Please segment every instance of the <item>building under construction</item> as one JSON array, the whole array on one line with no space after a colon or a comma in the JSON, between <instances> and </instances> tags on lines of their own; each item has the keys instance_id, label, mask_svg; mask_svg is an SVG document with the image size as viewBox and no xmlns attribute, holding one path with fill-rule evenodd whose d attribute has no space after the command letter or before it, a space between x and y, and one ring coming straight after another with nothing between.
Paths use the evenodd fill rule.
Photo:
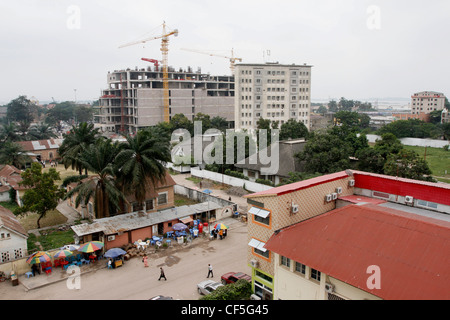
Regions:
<instances>
[{"instance_id":1,"label":"building under construction","mask_svg":"<svg viewBox=\"0 0 450 320\"><path fill-rule=\"evenodd\" d=\"M102 91L99 103L99 112L95 117L97 126L104 132L127 133L133 133L142 128L152 126L164 121L164 100L163 69L155 60L153 65L146 68L119 70L108 72L107 78L108 88ZM230 128L234 128L234 76L212 76L208 74L202 74L200 69L194 72L189 66L186 70L179 69L177 72L174 68L168 67L169 121L175 114L184 114L189 120L193 120L194 116L199 113L207 114L212 118L218 116L225 118L229 123Z\"/></svg>"}]
</instances>

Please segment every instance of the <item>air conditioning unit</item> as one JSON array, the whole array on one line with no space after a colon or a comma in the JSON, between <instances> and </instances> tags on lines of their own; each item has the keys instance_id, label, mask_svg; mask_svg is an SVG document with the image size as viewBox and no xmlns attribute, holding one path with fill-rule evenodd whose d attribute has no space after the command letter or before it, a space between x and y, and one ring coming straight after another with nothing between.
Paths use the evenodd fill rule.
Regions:
<instances>
[{"instance_id":1,"label":"air conditioning unit","mask_svg":"<svg viewBox=\"0 0 450 320\"><path fill-rule=\"evenodd\" d=\"M115 239L115 235L111 235L107 237L107 241L114 241Z\"/></svg>"},{"instance_id":2,"label":"air conditioning unit","mask_svg":"<svg viewBox=\"0 0 450 320\"><path fill-rule=\"evenodd\" d=\"M325 285L325 291L328 293L333 293L334 291L334 285L327 283Z\"/></svg>"},{"instance_id":3,"label":"air conditioning unit","mask_svg":"<svg viewBox=\"0 0 450 320\"><path fill-rule=\"evenodd\" d=\"M250 296L250 300L261 300L261 297L260 297L255 294L253 294Z\"/></svg>"},{"instance_id":4,"label":"air conditioning unit","mask_svg":"<svg viewBox=\"0 0 450 320\"><path fill-rule=\"evenodd\" d=\"M405 203L411 203L412 205L414 198L411 196L406 196L405 199Z\"/></svg>"},{"instance_id":5,"label":"air conditioning unit","mask_svg":"<svg viewBox=\"0 0 450 320\"><path fill-rule=\"evenodd\" d=\"M253 268L258 268L259 264L260 263L256 260L252 259L251 261L250 259L250 263Z\"/></svg>"},{"instance_id":6,"label":"air conditioning unit","mask_svg":"<svg viewBox=\"0 0 450 320\"><path fill-rule=\"evenodd\" d=\"M354 187L355 185L355 180L349 180L349 185L350 187Z\"/></svg>"},{"instance_id":7,"label":"air conditioning unit","mask_svg":"<svg viewBox=\"0 0 450 320\"><path fill-rule=\"evenodd\" d=\"M332 200L332 196L333 195L329 194L327 195L326 196L326 202L331 202Z\"/></svg>"},{"instance_id":8,"label":"air conditioning unit","mask_svg":"<svg viewBox=\"0 0 450 320\"><path fill-rule=\"evenodd\" d=\"M337 189L336 187L336 193L338 194L342 194L342 190L343 192L342 187L338 187Z\"/></svg>"},{"instance_id":9,"label":"air conditioning unit","mask_svg":"<svg viewBox=\"0 0 450 320\"><path fill-rule=\"evenodd\" d=\"M338 194L336 193L332 193L332 200L336 200L338 196Z\"/></svg>"},{"instance_id":10,"label":"air conditioning unit","mask_svg":"<svg viewBox=\"0 0 450 320\"><path fill-rule=\"evenodd\" d=\"M291 213L298 213L299 209L299 206L294 204L292 204L291 209Z\"/></svg>"}]
</instances>

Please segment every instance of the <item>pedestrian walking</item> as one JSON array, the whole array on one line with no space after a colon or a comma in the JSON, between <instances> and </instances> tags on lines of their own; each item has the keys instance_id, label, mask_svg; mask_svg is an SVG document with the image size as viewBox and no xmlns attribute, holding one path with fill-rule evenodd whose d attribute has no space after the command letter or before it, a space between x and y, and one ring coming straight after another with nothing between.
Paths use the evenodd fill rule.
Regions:
<instances>
[{"instance_id":1,"label":"pedestrian walking","mask_svg":"<svg viewBox=\"0 0 450 320\"><path fill-rule=\"evenodd\" d=\"M164 271L162 267L160 267L160 276L158 280L159 281L162 279L160 278L164 278L166 282L168 280L166 279Z\"/></svg>"},{"instance_id":2,"label":"pedestrian walking","mask_svg":"<svg viewBox=\"0 0 450 320\"><path fill-rule=\"evenodd\" d=\"M144 254L142 261L144 263L144 267L148 267L148 258L146 254Z\"/></svg>"},{"instance_id":3,"label":"pedestrian walking","mask_svg":"<svg viewBox=\"0 0 450 320\"><path fill-rule=\"evenodd\" d=\"M211 265L212 264L208 264L208 273L207 278L209 278L210 274L212 278L213 276L213 269Z\"/></svg>"}]
</instances>

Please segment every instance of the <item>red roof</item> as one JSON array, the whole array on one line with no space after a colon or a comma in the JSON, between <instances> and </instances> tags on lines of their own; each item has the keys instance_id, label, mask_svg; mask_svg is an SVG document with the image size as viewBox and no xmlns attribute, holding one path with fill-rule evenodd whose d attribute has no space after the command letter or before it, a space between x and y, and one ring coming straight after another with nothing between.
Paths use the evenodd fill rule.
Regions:
<instances>
[{"instance_id":1,"label":"red roof","mask_svg":"<svg viewBox=\"0 0 450 320\"><path fill-rule=\"evenodd\" d=\"M396 215L396 210L384 208L380 210L373 205L350 205L318 216L281 230L272 236L264 247L285 257L304 264L351 285L386 300L450 300L450 223L442 221L431 223L432 219L423 219L419 216L404 212ZM373 265L379 266L381 274L381 289L367 289L367 280L372 274L367 272L367 268Z\"/></svg>"},{"instance_id":2,"label":"red roof","mask_svg":"<svg viewBox=\"0 0 450 320\"><path fill-rule=\"evenodd\" d=\"M251 194L243 196L246 198L250 197L267 196L275 196L284 194L315 186L318 185L348 177L349 176L345 171L335 173L326 175L325 175L302 181L282 186L269 189L264 191Z\"/></svg>"},{"instance_id":3,"label":"red roof","mask_svg":"<svg viewBox=\"0 0 450 320\"><path fill-rule=\"evenodd\" d=\"M402 196L411 196L418 199L443 204L450 205L450 184L442 183L435 183L410 179L396 177L359 171L352 171L355 179L355 186L359 188L372 190Z\"/></svg>"}]
</instances>

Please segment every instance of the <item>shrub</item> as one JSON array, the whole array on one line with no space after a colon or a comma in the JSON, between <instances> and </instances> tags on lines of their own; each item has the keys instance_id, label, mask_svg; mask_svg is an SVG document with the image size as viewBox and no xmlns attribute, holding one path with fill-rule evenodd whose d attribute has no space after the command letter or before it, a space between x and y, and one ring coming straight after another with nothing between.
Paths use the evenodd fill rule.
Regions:
<instances>
[{"instance_id":1,"label":"shrub","mask_svg":"<svg viewBox=\"0 0 450 320\"><path fill-rule=\"evenodd\" d=\"M270 186L274 186L273 182L269 180L263 179L256 179L256 181L254 182L261 184L267 185Z\"/></svg>"},{"instance_id":2,"label":"shrub","mask_svg":"<svg viewBox=\"0 0 450 320\"><path fill-rule=\"evenodd\" d=\"M250 299L251 293L252 295L251 283L244 279L240 279L235 283L228 284L224 286L219 287L213 292L200 298L199 300L246 300Z\"/></svg>"}]
</instances>

